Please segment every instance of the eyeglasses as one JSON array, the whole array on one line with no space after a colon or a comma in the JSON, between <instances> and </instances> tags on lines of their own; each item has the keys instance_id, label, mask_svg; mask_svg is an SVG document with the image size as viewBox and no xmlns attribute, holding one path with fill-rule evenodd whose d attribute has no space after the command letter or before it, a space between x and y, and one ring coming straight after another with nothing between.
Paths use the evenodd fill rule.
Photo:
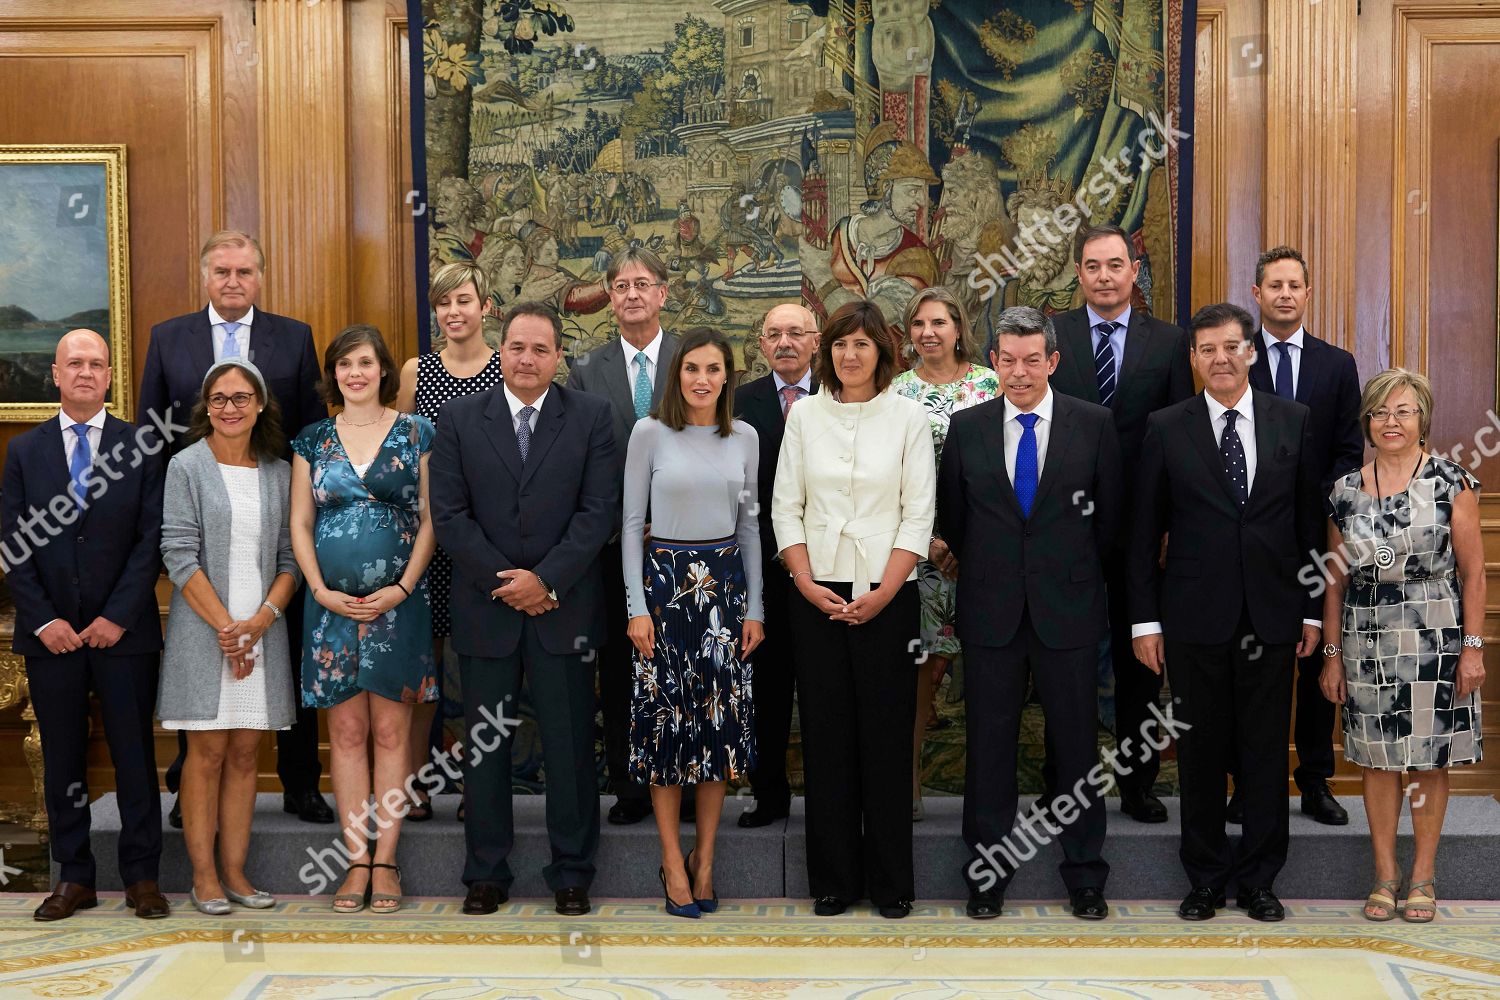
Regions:
<instances>
[{"instance_id":1,"label":"eyeglasses","mask_svg":"<svg viewBox=\"0 0 1500 1000\"><path fill-rule=\"evenodd\" d=\"M1253 352L1253 346L1244 341L1226 343L1222 347L1222 354L1228 359L1238 358ZM1197 345L1193 350L1200 357L1206 360L1210 360L1218 356L1221 352L1219 345L1209 344Z\"/></svg>"},{"instance_id":2,"label":"eyeglasses","mask_svg":"<svg viewBox=\"0 0 1500 1000\"><path fill-rule=\"evenodd\" d=\"M241 392L230 395L216 393L208 397L206 401L208 407L214 410L222 410L228 405L232 403L235 409L245 409L256 397L251 393Z\"/></svg>"},{"instance_id":3,"label":"eyeglasses","mask_svg":"<svg viewBox=\"0 0 1500 1000\"><path fill-rule=\"evenodd\" d=\"M788 329L766 329L761 334L761 339L771 342L775 342L785 338L797 341L808 335L809 331L798 328Z\"/></svg>"},{"instance_id":4,"label":"eyeglasses","mask_svg":"<svg viewBox=\"0 0 1500 1000\"><path fill-rule=\"evenodd\" d=\"M650 289L658 286L662 282L644 279L637 279L633 282L617 281L610 286L613 292L619 295L628 294L632 289L643 294Z\"/></svg>"},{"instance_id":5,"label":"eyeglasses","mask_svg":"<svg viewBox=\"0 0 1500 1000\"><path fill-rule=\"evenodd\" d=\"M1393 410L1387 407L1382 407L1370 412L1367 416L1376 423L1385 423L1393 415L1401 422L1406 422L1418 416L1422 413L1421 409L1413 407L1401 406Z\"/></svg>"}]
</instances>

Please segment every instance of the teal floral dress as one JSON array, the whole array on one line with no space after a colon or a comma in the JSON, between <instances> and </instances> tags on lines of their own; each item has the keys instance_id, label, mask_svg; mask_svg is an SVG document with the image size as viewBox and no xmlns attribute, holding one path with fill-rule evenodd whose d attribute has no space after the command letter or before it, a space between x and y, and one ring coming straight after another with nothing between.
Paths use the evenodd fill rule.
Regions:
<instances>
[{"instance_id":1,"label":"teal floral dress","mask_svg":"<svg viewBox=\"0 0 1500 1000\"><path fill-rule=\"evenodd\" d=\"M317 514L313 531L318 565L327 587L354 596L366 596L399 580L412 553L419 526L419 459L429 451L436 432L430 421L418 415L399 414L363 478L357 473L336 432L334 417L305 427L293 443L294 452L308 462ZM329 611L313 599L310 587L306 596L301 666L303 705L318 708L331 707L363 691L404 703L431 702L438 698L432 647L432 612L426 575L408 598L373 622L361 623Z\"/></svg>"},{"instance_id":2,"label":"teal floral dress","mask_svg":"<svg viewBox=\"0 0 1500 1000\"><path fill-rule=\"evenodd\" d=\"M972 363L957 381L940 385L931 384L918 377L919 368L897 374L891 385L894 391L921 404L927 413L934 444L935 458L939 465L952 414L973 405L998 398L1001 394L997 374L992 370ZM921 636L926 654L951 659L961 651L954 630L956 582L942 575L932 563L924 559L918 564L918 585L921 613Z\"/></svg>"}]
</instances>

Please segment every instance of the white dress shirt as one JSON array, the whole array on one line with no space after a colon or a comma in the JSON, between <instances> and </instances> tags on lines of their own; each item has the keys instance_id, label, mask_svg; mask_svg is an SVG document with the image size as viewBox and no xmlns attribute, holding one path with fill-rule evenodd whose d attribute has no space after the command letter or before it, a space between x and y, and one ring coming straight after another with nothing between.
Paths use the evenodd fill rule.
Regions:
<instances>
[{"instance_id":1,"label":"white dress shirt","mask_svg":"<svg viewBox=\"0 0 1500 1000\"><path fill-rule=\"evenodd\" d=\"M664 336L660 328L652 340L643 348L636 348L621 336L620 343L626 364L627 386L633 390L636 381L638 365L636 358L638 352L643 351L647 357L646 367L648 378L654 389L659 356Z\"/></svg>"},{"instance_id":2,"label":"white dress shirt","mask_svg":"<svg viewBox=\"0 0 1500 1000\"><path fill-rule=\"evenodd\" d=\"M502 388L511 413L513 424L513 430L518 430L520 422L520 412L525 406L530 405L534 411L529 418L529 428L534 434L541 409L550 390L550 386L533 402L529 404L524 403L510 390L509 386L502 382Z\"/></svg>"},{"instance_id":3,"label":"white dress shirt","mask_svg":"<svg viewBox=\"0 0 1500 1000\"><path fill-rule=\"evenodd\" d=\"M1021 439L1024 429L1017 417L1023 413L1007 397L1003 405L1005 420L1003 426L1006 469L1010 480L1014 485L1016 460ZM1053 416L1053 404L1054 398L1049 386L1042 398L1030 412L1039 416L1034 428L1037 450L1037 479L1039 484L1042 475Z\"/></svg>"},{"instance_id":4,"label":"white dress shirt","mask_svg":"<svg viewBox=\"0 0 1500 1000\"><path fill-rule=\"evenodd\" d=\"M1221 404L1206 390L1203 395L1208 409L1211 431L1216 447L1221 447L1222 438L1226 428L1225 413L1232 407L1239 415L1235 422L1235 428L1241 441L1246 463L1247 496L1253 491L1257 460L1257 451L1254 424L1253 392L1247 383L1240 398L1230 407ZM1161 633L1162 629L1160 622L1132 624L1132 638ZM1304 623L1321 627L1321 619L1307 618Z\"/></svg>"},{"instance_id":5,"label":"white dress shirt","mask_svg":"<svg viewBox=\"0 0 1500 1000\"><path fill-rule=\"evenodd\" d=\"M1303 351L1305 332L1300 324L1296 331L1283 341L1261 328L1262 345L1270 367L1272 386L1275 382L1275 375L1280 359L1281 350L1272 346L1284 342L1290 349L1290 360L1292 375L1293 398L1300 382L1300 359Z\"/></svg>"},{"instance_id":6,"label":"white dress shirt","mask_svg":"<svg viewBox=\"0 0 1500 1000\"><path fill-rule=\"evenodd\" d=\"M1119 374L1123 365L1123 356L1127 330L1131 319L1132 307L1127 305L1124 311L1113 320L1106 320L1093 310L1092 306L1086 306L1086 313L1089 324L1089 343L1091 352L1096 352L1097 346L1096 334L1098 325L1104 322L1111 322L1117 325L1110 337L1110 345L1114 357L1116 376L1116 386L1119 386Z\"/></svg>"},{"instance_id":7,"label":"white dress shirt","mask_svg":"<svg viewBox=\"0 0 1500 1000\"><path fill-rule=\"evenodd\" d=\"M97 463L106 413L106 409L102 407L91 418L83 422L88 426L87 435L92 465ZM64 412L60 411L58 417L65 449L64 464L70 471L71 484L71 465L78 443L78 436L72 429L76 421ZM60 619L54 618L33 631L33 635L38 636L49 626Z\"/></svg>"},{"instance_id":8,"label":"white dress shirt","mask_svg":"<svg viewBox=\"0 0 1500 1000\"><path fill-rule=\"evenodd\" d=\"M223 359L223 348L227 335L224 325L227 321L222 318L210 303L208 310L215 363ZM240 351L238 356L253 363L253 357L250 351L250 337L255 311L253 306L237 321L240 325L235 334Z\"/></svg>"},{"instance_id":9,"label":"white dress shirt","mask_svg":"<svg viewBox=\"0 0 1500 1000\"><path fill-rule=\"evenodd\" d=\"M881 581L893 549L900 548L925 558L932 535L936 490L934 449L926 411L918 404L889 390L864 403L840 403L829 391L809 395L789 412L776 473L772 504L772 521L779 551L805 543L814 581L852 583L852 596L859 597ZM917 579L915 567L906 579Z\"/></svg>"}]
</instances>

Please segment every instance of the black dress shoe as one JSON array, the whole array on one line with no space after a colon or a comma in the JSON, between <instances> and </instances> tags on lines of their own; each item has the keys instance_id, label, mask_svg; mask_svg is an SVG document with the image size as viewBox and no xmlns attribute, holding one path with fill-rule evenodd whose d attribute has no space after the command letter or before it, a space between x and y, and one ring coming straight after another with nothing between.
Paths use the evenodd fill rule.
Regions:
<instances>
[{"instance_id":1,"label":"black dress shoe","mask_svg":"<svg viewBox=\"0 0 1500 1000\"><path fill-rule=\"evenodd\" d=\"M301 821L318 824L331 824L335 822L335 814L317 790L297 793L283 793L283 812L295 814Z\"/></svg>"},{"instance_id":2,"label":"black dress shoe","mask_svg":"<svg viewBox=\"0 0 1500 1000\"><path fill-rule=\"evenodd\" d=\"M1103 920L1109 915L1109 908L1101 888L1095 887L1083 887L1069 892L1072 915L1076 917L1089 920Z\"/></svg>"},{"instance_id":3,"label":"black dress shoe","mask_svg":"<svg viewBox=\"0 0 1500 1000\"><path fill-rule=\"evenodd\" d=\"M739 815L737 823L740 828L757 828L764 827L776 822L785 820L789 815L789 806L783 805L778 807L758 802L753 809L746 810Z\"/></svg>"},{"instance_id":4,"label":"black dress shoe","mask_svg":"<svg viewBox=\"0 0 1500 1000\"><path fill-rule=\"evenodd\" d=\"M1245 910L1250 918L1260 921L1277 922L1285 919L1285 909L1271 888L1255 888L1240 891L1236 899L1236 906Z\"/></svg>"},{"instance_id":5,"label":"black dress shoe","mask_svg":"<svg viewBox=\"0 0 1500 1000\"><path fill-rule=\"evenodd\" d=\"M1208 920L1215 916L1217 910L1225 905L1224 892L1206 887L1199 887L1191 890L1179 906L1178 913L1182 919L1192 921Z\"/></svg>"},{"instance_id":6,"label":"black dress shoe","mask_svg":"<svg viewBox=\"0 0 1500 1000\"><path fill-rule=\"evenodd\" d=\"M463 904L462 913L469 915L485 915L495 913L499 906L508 901L508 893L497 885L486 883L474 883L469 888Z\"/></svg>"},{"instance_id":7,"label":"black dress shoe","mask_svg":"<svg viewBox=\"0 0 1500 1000\"><path fill-rule=\"evenodd\" d=\"M610 809L607 815L608 822L615 825L628 825L637 823L653 812L649 799L641 798L617 798L616 802Z\"/></svg>"},{"instance_id":8,"label":"black dress shoe","mask_svg":"<svg viewBox=\"0 0 1500 1000\"><path fill-rule=\"evenodd\" d=\"M844 913L847 909L848 904L844 901L832 896L821 896L814 901L814 913L819 916L835 916Z\"/></svg>"},{"instance_id":9,"label":"black dress shoe","mask_svg":"<svg viewBox=\"0 0 1500 1000\"><path fill-rule=\"evenodd\" d=\"M579 916L589 913L591 909L591 905L586 888L574 886L557 890L555 894L556 904L555 908L557 913L568 916Z\"/></svg>"},{"instance_id":10,"label":"black dress shoe","mask_svg":"<svg viewBox=\"0 0 1500 1000\"><path fill-rule=\"evenodd\" d=\"M168 815L168 822L174 828L179 829L183 829L183 820L181 810L181 798L180 793L176 796Z\"/></svg>"},{"instance_id":11,"label":"black dress shoe","mask_svg":"<svg viewBox=\"0 0 1500 1000\"><path fill-rule=\"evenodd\" d=\"M1128 792L1121 790L1121 811L1138 822L1151 824L1167 822L1168 817L1167 810L1159 798L1152 792Z\"/></svg>"},{"instance_id":12,"label":"black dress shoe","mask_svg":"<svg viewBox=\"0 0 1500 1000\"><path fill-rule=\"evenodd\" d=\"M1301 799L1301 812L1312 817L1317 823L1333 826L1343 826L1349 823L1348 813L1336 800L1325 782L1320 781L1317 786L1310 789L1304 789Z\"/></svg>"},{"instance_id":13,"label":"black dress shoe","mask_svg":"<svg viewBox=\"0 0 1500 1000\"><path fill-rule=\"evenodd\" d=\"M898 900L891 903L879 905L877 909L880 916L887 919L901 919L907 917L912 909L912 902L908 900Z\"/></svg>"},{"instance_id":14,"label":"black dress shoe","mask_svg":"<svg viewBox=\"0 0 1500 1000\"><path fill-rule=\"evenodd\" d=\"M1003 908L1003 897L995 890L980 891L971 889L966 907L967 916L974 919L992 919L1000 916Z\"/></svg>"},{"instance_id":15,"label":"black dress shoe","mask_svg":"<svg viewBox=\"0 0 1500 1000\"><path fill-rule=\"evenodd\" d=\"M1226 806L1226 821L1231 824L1242 825L1244 818L1244 807L1240 793L1237 788L1230 798Z\"/></svg>"}]
</instances>

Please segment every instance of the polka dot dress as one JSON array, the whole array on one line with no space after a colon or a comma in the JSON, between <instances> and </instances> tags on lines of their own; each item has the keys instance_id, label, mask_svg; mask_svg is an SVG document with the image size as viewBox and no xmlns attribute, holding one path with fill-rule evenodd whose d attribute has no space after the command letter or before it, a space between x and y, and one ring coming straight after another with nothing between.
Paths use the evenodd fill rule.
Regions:
<instances>
[{"instance_id":1,"label":"polka dot dress","mask_svg":"<svg viewBox=\"0 0 1500 1000\"><path fill-rule=\"evenodd\" d=\"M473 376L462 378L452 375L443 364L438 352L418 356L418 372L415 399L417 412L437 425L443 405L451 399L493 389L501 384L501 368L498 354L493 354L482 370ZM432 607L433 631L435 638L445 638L451 634L450 600L452 567L450 558L439 548L428 568L427 575Z\"/></svg>"}]
</instances>

